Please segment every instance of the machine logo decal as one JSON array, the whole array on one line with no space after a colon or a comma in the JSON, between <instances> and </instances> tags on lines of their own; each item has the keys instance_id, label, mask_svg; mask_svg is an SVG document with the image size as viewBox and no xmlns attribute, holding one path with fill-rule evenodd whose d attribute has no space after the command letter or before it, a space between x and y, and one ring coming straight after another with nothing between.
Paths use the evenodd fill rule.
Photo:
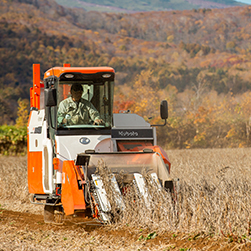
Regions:
<instances>
[{"instance_id":1,"label":"machine logo decal","mask_svg":"<svg viewBox=\"0 0 251 251\"><path fill-rule=\"evenodd\" d=\"M112 129L112 138L151 138L152 140L153 136L153 130L151 129L117 129Z\"/></svg>"},{"instance_id":2,"label":"machine logo decal","mask_svg":"<svg viewBox=\"0 0 251 251\"><path fill-rule=\"evenodd\" d=\"M118 131L118 134L123 137L138 137L138 132L134 131Z\"/></svg>"},{"instance_id":3,"label":"machine logo decal","mask_svg":"<svg viewBox=\"0 0 251 251\"><path fill-rule=\"evenodd\" d=\"M79 138L81 139L79 140L81 144L85 144L85 145L90 143L90 139L85 137L81 137L83 138Z\"/></svg>"}]
</instances>

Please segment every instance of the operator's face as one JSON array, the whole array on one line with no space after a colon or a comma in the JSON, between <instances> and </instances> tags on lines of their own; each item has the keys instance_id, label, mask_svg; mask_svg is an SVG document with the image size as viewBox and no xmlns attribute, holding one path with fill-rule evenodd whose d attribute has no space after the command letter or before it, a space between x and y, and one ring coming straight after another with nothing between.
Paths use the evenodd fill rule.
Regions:
<instances>
[{"instance_id":1,"label":"operator's face","mask_svg":"<svg viewBox=\"0 0 251 251\"><path fill-rule=\"evenodd\" d=\"M79 101L81 98L83 91L79 90L80 91L76 91L72 90L71 93L73 101L78 102L79 102Z\"/></svg>"}]
</instances>

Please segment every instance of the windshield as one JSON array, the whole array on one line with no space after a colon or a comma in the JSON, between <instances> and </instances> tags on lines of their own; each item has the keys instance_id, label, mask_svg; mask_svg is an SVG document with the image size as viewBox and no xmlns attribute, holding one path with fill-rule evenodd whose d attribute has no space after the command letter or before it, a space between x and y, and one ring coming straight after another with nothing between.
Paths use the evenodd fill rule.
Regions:
<instances>
[{"instance_id":1,"label":"windshield","mask_svg":"<svg viewBox=\"0 0 251 251\"><path fill-rule=\"evenodd\" d=\"M59 81L58 88L58 98L57 127L60 128L109 128L112 126L112 116L113 94L113 89L114 81L106 81L98 83L97 82L93 83L92 81L82 81Z\"/></svg>"}]
</instances>

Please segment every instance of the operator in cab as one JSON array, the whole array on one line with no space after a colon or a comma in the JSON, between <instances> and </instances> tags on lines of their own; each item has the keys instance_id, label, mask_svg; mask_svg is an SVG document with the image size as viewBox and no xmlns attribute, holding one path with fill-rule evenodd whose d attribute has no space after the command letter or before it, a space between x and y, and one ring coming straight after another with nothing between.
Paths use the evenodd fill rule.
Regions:
<instances>
[{"instance_id":1,"label":"operator in cab","mask_svg":"<svg viewBox=\"0 0 251 251\"><path fill-rule=\"evenodd\" d=\"M61 125L67 125L90 124L95 124L99 125L103 123L103 121L100 117L99 113L92 103L86 99L82 98L83 90L83 86L79 83L71 85L71 89L70 91L71 95L72 96L60 102L58 110L58 124Z\"/></svg>"}]
</instances>

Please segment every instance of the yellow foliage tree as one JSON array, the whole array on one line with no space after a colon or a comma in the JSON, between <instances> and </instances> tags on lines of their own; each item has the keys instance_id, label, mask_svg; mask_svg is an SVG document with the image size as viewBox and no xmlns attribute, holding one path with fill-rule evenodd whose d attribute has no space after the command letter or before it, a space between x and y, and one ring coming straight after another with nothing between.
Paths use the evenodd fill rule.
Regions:
<instances>
[{"instance_id":1,"label":"yellow foliage tree","mask_svg":"<svg viewBox=\"0 0 251 251\"><path fill-rule=\"evenodd\" d=\"M28 109L29 101L27 99L21 100L23 99L19 99L18 102L18 109L17 113L16 126L19 127L25 127L27 125L28 121L29 114L28 113Z\"/></svg>"},{"instance_id":2,"label":"yellow foliage tree","mask_svg":"<svg viewBox=\"0 0 251 251\"><path fill-rule=\"evenodd\" d=\"M135 103L132 108L132 111L146 118L147 117L153 116L157 112L159 112L158 108L160 101L159 94L156 87L158 86L158 77L154 76L152 71L150 70L145 70L147 71L142 71L138 76L133 88L131 96ZM155 89L153 89L153 86L155 86Z\"/></svg>"}]
</instances>

